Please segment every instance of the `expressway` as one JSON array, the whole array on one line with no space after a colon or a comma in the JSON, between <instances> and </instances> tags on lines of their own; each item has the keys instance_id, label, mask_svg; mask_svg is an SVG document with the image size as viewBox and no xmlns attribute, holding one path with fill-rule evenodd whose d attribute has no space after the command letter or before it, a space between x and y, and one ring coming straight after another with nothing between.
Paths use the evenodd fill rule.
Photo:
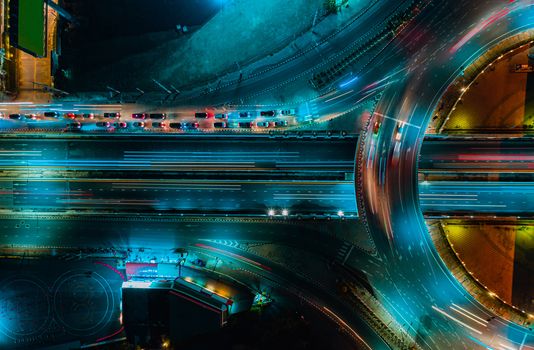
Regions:
<instances>
[{"instance_id":1,"label":"expressway","mask_svg":"<svg viewBox=\"0 0 534 350\"><path fill-rule=\"evenodd\" d=\"M534 349L534 336L526 325L518 325L497 317L492 319L493 313L480 304L465 290L445 267L430 238L421 210L417 173L418 154L423 140L426 127L443 92L467 65L502 38L533 27L534 21L534 9L530 1L499 2L443 1L424 12L415 21L404 29L402 35L385 50L366 74L368 76L385 71L403 70L404 74L386 88L369 124L368 135L372 133L372 125L378 120L382 123L378 137L365 137L363 146L365 158L360 158L358 167L361 177L357 192L361 190L360 203L365 210L359 214L366 218L383 264L383 272L389 279L370 277L371 283L380 293L382 301L400 322L404 322L407 328L425 348L434 349L450 348L459 349L487 348L494 349ZM364 260L353 255L346 262L360 267ZM398 122L406 123L401 136L396 133ZM393 158L397 158L395 166L387 166L383 177L384 164L393 164ZM369 77L366 81L373 81L377 78Z\"/></svg>"},{"instance_id":2,"label":"expressway","mask_svg":"<svg viewBox=\"0 0 534 350\"><path fill-rule=\"evenodd\" d=\"M365 270L378 298L425 349L472 349L476 348L507 349L534 349L534 337L529 329L498 318L492 319L493 313L487 310L466 292L445 267L427 234L427 229L421 210L417 182L417 168L418 154L431 113L447 85L476 57L502 37L534 26L534 12L529 1L506 2L500 1L473 2L462 0L436 2L421 12L416 21L408 24L395 39L369 61L360 62L354 70L359 78L354 85L335 88L328 98L314 100L324 115L350 110L361 98L369 93L369 86L382 86L384 90L381 100L369 123L368 134L372 134L372 124L379 119L382 125L377 137L364 137L361 146L365 159L359 158L358 168L363 180L357 180L357 193L366 220L378 251L377 256L349 253L344 260L347 266ZM214 102L224 103L229 100L252 99L299 78L307 80L323 54L338 52L360 35L353 35L366 27L372 27L387 15L388 11L374 11L365 16L343 39L320 47L319 53L306 55L287 66L287 70L270 74L271 84L251 80L237 88L218 92ZM1 223L6 241L55 244L57 231L71 233L61 237L73 244L91 244L96 232L107 235L111 224L90 226L80 217L74 220L51 220L41 216L33 218L8 216ZM130 219L114 226L115 238L125 245L161 244L171 236L170 244L180 245L179 230L173 222L160 230L168 234L162 236ZM6 171L15 171L17 176L37 176L43 164L34 154L23 160L5 160ZM214 223L213 231L217 238L232 235L232 230L241 229L252 238L257 227L245 228L239 224L222 231L220 223ZM152 161L138 156L133 160L120 153L115 156L129 166L149 168ZM65 166L66 149L57 148L59 155L51 160L59 167ZM302 169L309 175L314 173L313 158L320 159L315 153ZM131 241L128 234L145 229L142 242ZM407 126L399 137L395 131L400 120ZM267 234L282 235L295 230L289 227L286 231L274 230ZM394 2L379 2L381 9L394 8ZM105 158L112 148L99 150L97 154ZM178 171L177 158L171 158L173 171ZM255 164L250 167L261 173L265 167ZM7 157L13 157L12 149L5 149ZM45 148L30 148L24 150L39 152ZM155 165L162 170L163 162L158 160ZM72 235L82 231L79 241ZM206 173L218 174L220 172L208 169ZM272 170L274 158L267 161ZM322 239L316 239L317 246L322 246ZM81 170L91 166L84 163Z\"/></svg>"},{"instance_id":3,"label":"expressway","mask_svg":"<svg viewBox=\"0 0 534 350\"><path fill-rule=\"evenodd\" d=\"M531 139L522 139L524 138L498 140L494 139L478 140L444 138L441 140L434 137L427 137L424 141L421 151L418 166L420 172L430 173L441 172L467 172L476 173L480 172L487 173L493 172L502 173L506 172L515 173L534 172L534 149Z\"/></svg>"},{"instance_id":4,"label":"expressway","mask_svg":"<svg viewBox=\"0 0 534 350\"><path fill-rule=\"evenodd\" d=\"M534 211L533 192L532 184L534 152L531 139L526 138L504 139L485 139L479 135L477 140L464 137L444 137L428 135L424 140L418 162L419 180L419 193L422 211L426 215L435 215L462 214L466 216L481 214L528 216Z\"/></svg>"},{"instance_id":5,"label":"expressway","mask_svg":"<svg viewBox=\"0 0 534 350\"><path fill-rule=\"evenodd\" d=\"M195 215L251 215L255 216L292 215L328 215L353 217L357 215L352 180L354 152L356 139L352 137L341 140L275 140L262 136L247 139L247 148L243 151L240 138L213 138L200 140L194 137L137 139L128 140L112 136L101 136L96 139L84 137L68 138L31 138L13 137L3 140L0 150L0 206L5 210L29 210L43 212L85 211L92 212L140 212L147 213L156 211Z\"/></svg>"},{"instance_id":6,"label":"expressway","mask_svg":"<svg viewBox=\"0 0 534 350\"><path fill-rule=\"evenodd\" d=\"M442 214L443 216L462 213L462 214L471 216L483 213L488 214L500 215L529 216L534 212L534 188L531 182L497 182L434 181L419 183L421 208L425 215L434 214Z\"/></svg>"}]
</instances>

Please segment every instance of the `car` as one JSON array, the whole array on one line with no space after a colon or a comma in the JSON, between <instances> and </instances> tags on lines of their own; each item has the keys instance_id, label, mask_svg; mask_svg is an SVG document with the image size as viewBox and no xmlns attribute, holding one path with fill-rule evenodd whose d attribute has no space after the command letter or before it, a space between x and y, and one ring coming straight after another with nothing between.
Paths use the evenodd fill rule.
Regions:
<instances>
[{"instance_id":1,"label":"car","mask_svg":"<svg viewBox=\"0 0 534 350\"><path fill-rule=\"evenodd\" d=\"M16 120L20 120L24 118L24 115L22 114L9 114L9 119Z\"/></svg>"},{"instance_id":2,"label":"car","mask_svg":"<svg viewBox=\"0 0 534 350\"><path fill-rule=\"evenodd\" d=\"M0 112L0 119L4 119L5 117L4 113Z\"/></svg>"},{"instance_id":3,"label":"car","mask_svg":"<svg viewBox=\"0 0 534 350\"><path fill-rule=\"evenodd\" d=\"M203 119L209 118L209 114L206 112L199 112L195 113L195 118L205 118Z\"/></svg>"},{"instance_id":4,"label":"car","mask_svg":"<svg viewBox=\"0 0 534 350\"><path fill-rule=\"evenodd\" d=\"M377 122L376 120L373 126L373 134L377 135L379 131L381 124L381 122L377 120Z\"/></svg>"},{"instance_id":5,"label":"car","mask_svg":"<svg viewBox=\"0 0 534 350\"><path fill-rule=\"evenodd\" d=\"M254 125L254 123L252 122L240 122L239 125L240 128L252 128Z\"/></svg>"},{"instance_id":6,"label":"car","mask_svg":"<svg viewBox=\"0 0 534 350\"><path fill-rule=\"evenodd\" d=\"M285 120L278 120L280 121L275 121L274 124L275 127L283 127L288 126L288 122Z\"/></svg>"},{"instance_id":7,"label":"car","mask_svg":"<svg viewBox=\"0 0 534 350\"><path fill-rule=\"evenodd\" d=\"M227 123L225 122L216 122L213 124L214 128L225 128L227 127Z\"/></svg>"},{"instance_id":8,"label":"car","mask_svg":"<svg viewBox=\"0 0 534 350\"><path fill-rule=\"evenodd\" d=\"M103 116L105 118L115 119L119 119L120 117L120 113L118 112L107 112L109 113L104 113Z\"/></svg>"},{"instance_id":9,"label":"car","mask_svg":"<svg viewBox=\"0 0 534 350\"><path fill-rule=\"evenodd\" d=\"M267 111L262 111L260 112L260 116L267 117L273 117L277 115L275 114L277 114L275 110L271 110Z\"/></svg>"},{"instance_id":10,"label":"car","mask_svg":"<svg viewBox=\"0 0 534 350\"><path fill-rule=\"evenodd\" d=\"M396 131L395 140L400 141L400 140L402 136L402 131L403 133L405 123L403 122L398 122L397 124Z\"/></svg>"},{"instance_id":11,"label":"car","mask_svg":"<svg viewBox=\"0 0 534 350\"><path fill-rule=\"evenodd\" d=\"M152 127L155 128L164 128L166 127L166 123L164 122L152 122Z\"/></svg>"},{"instance_id":12,"label":"car","mask_svg":"<svg viewBox=\"0 0 534 350\"><path fill-rule=\"evenodd\" d=\"M57 118L60 116L60 113L56 111L48 111L43 113L44 117Z\"/></svg>"},{"instance_id":13,"label":"car","mask_svg":"<svg viewBox=\"0 0 534 350\"><path fill-rule=\"evenodd\" d=\"M70 112L68 113L66 113L64 114L64 118L69 119L75 119L76 117L76 115L74 113Z\"/></svg>"},{"instance_id":14,"label":"car","mask_svg":"<svg viewBox=\"0 0 534 350\"><path fill-rule=\"evenodd\" d=\"M196 258L198 259L196 259L190 262L192 263L192 264L200 267L204 267L206 266L206 262L204 260L200 259Z\"/></svg>"},{"instance_id":15,"label":"car","mask_svg":"<svg viewBox=\"0 0 534 350\"><path fill-rule=\"evenodd\" d=\"M104 121L99 121L101 122L97 122L96 125L98 127L110 128L111 126L110 122Z\"/></svg>"},{"instance_id":16,"label":"car","mask_svg":"<svg viewBox=\"0 0 534 350\"><path fill-rule=\"evenodd\" d=\"M256 126L262 128L268 128L270 125L271 124L267 121L261 121L256 123Z\"/></svg>"},{"instance_id":17,"label":"car","mask_svg":"<svg viewBox=\"0 0 534 350\"><path fill-rule=\"evenodd\" d=\"M178 122L173 122L169 124L169 127L175 129L181 129L182 127L182 123Z\"/></svg>"},{"instance_id":18,"label":"car","mask_svg":"<svg viewBox=\"0 0 534 350\"><path fill-rule=\"evenodd\" d=\"M217 119L226 119L228 118L228 114L224 113L220 114L216 114L215 117Z\"/></svg>"},{"instance_id":19,"label":"car","mask_svg":"<svg viewBox=\"0 0 534 350\"><path fill-rule=\"evenodd\" d=\"M296 110L294 109L284 109L286 110L281 110L281 112L280 113L285 116L294 115L296 114Z\"/></svg>"},{"instance_id":20,"label":"car","mask_svg":"<svg viewBox=\"0 0 534 350\"><path fill-rule=\"evenodd\" d=\"M150 119L166 119L166 114L164 113L153 113L149 114Z\"/></svg>"},{"instance_id":21,"label":"car","mask_svg":"<svg viewBox=\"0 0 534 350\"><path fill-rule=\"evenodd\" d=\"M92 113L84 113L83 115L82 113L82 118L87 119L94 119L95 115Z\"/></svg>"},{"instance_id":22,"label":"car","mask_svg":"<svg viewBox=\"0 0 534 350\"><path fill-rule=\"evenodd\" d=\"M67 123L67 127L66 130L69 131L77 131L81 130L82 126L82 124L81 123L77 121L75 121Z\"/></svg>"},{"instance_id":23,"label":"car","mask_svg":"<svg viewBox=\"0 0 534 350\"><path fill-rule=\"evenodd\" d=\"M131 115L133 119L141 119L143 120L147 118L148 116L148 114L144 113L135 113Z\"/></svg>"},{"instance_id":24,"label":"car","mask_svg":"<svg viewBox=\"0 0 534 350\"><path fill-rule=\"evenodd\" d=\"M125 122L118 122L114 124L114 127L120 129L124 129L128 127L128 124Z\"/></svg>"},{"instance_id":25,"label":"car","mask_svg":"<svg viewBox=\"0 0 534 350\"><path fill-rule=\"evenodd\" d=\"M247 118L251 117L251 113L247 112L239 112L239 117L242 118Z\"/></svg>"},{"instance_id":26,"label":"car","mask_svg":"<svg viewBox=\"0 0 534 350\"><path fill-rule=\"evenodd\" d=\"M199 123L195 122L189 122L184 124L185 128L190 129L198 129L199 127Z\"/></svg>"},{"instance_id":27,"label":"car","mask_svg":"<svg viewBox=\"0 0 534 350\"><path fill-rule=\"evenodd\" d=\"M29 120L37 120L38 118L36 114L27 114L29 115L24 115L24 119Z\"/></svg>"},{"instance_id":28,"label":"car","mask_svg":"<svg viewBox=\"0 0 534 350\"><path fill-rule=\"evenodd\" d=\"M146 124L144 123L146 122L142 122L142 121L140 122L135 122L131 125L133 125L133 127L140 128L144 128Z\"/></svg>"}]
</instances>

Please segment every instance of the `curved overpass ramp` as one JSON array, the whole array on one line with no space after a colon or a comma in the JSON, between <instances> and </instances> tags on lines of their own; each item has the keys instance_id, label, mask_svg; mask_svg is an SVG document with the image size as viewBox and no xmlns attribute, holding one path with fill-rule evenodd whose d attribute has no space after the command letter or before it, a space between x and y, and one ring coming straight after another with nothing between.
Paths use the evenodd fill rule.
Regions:
<instances>
[{"instance_id":1,"label":"curved overpass ramp","mask_svg":"<svg viewBox=\"0 0 534 350\"><path fill-rule=\"evenodd\" d=\"M467 65L501 40L534 27L534 3L517 1L507 4L497 1L483 3L468 1L446 1L436 3L421 14L419 22L410 24L397 39L384 50L367 76L378 74L377 70L402 71L395 81L388 85L375 112L370 118L367 131L360 144L357 189L360 193L360 215L365 216L378 250L374 264L364 263L362 258L352 257L346 263L368 265L371 283L375 286L382 302L425 348L440 349L446 348L461 349L485 348L492 349L534 349L534 337L531 323L533 319L526 316L522 325L508 322L482 306L465 290L446 267L430 239L419 202L417 175L418 156L424 134L440 96ZM373 134L373 125L377 120L381 121L380 132ZM404 123L403 132L398 136L398 122Z\"/></svg>"}]
</instances>

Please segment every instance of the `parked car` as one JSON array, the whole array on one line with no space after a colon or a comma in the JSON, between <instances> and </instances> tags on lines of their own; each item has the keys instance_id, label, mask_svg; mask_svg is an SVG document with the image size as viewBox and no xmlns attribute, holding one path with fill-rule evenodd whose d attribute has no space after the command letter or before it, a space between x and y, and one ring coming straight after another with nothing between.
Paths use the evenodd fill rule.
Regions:
<instances>
[{"instance_id":1,"label":"parked car","mask_svg":"<svg viewBox=\"0 0 534 350\"><path fill-rule=\"evenodd\" d=\"M294 115L296 114L296 110L294 109L284 109L286 110L281 110L281 114L285 116Z\"/></svg>"},{"instance_id":2,"label":"parked car","mask_svg":"<svg viewBox=\"0 0 534 350\"><path fill-rule=\"evenodd\" d=\"M82 113L82 118L87 119L94 119L95 115L92 113L84 113L83 115Z\"/></svg>"},{"instance_id":3,"label":"parked car","mask_svg":"<svg viewBox=\"0 0 534 350\"><path fill-rule=\"evenodd\" d=\"M277 115L275 114L277 114L275 110L271 110L267 111L262 111L260 112L260 116L267 117L273 117Z\"/></svg>"},{"instance_id":4,"label":"parked car","mask_svg":"<svg viewBox=\"0 0 534 350\"><path fill-rule=\"evenodd\" d=\"M199 123L195 122L187 122L189 123L185 123L184 125L186 129L198 129L199 127Z\"/></svg>"},{"instance_id":5,"label":"parked car","mask_svg":"<svg viewBox=\"0 0 534 350\"><path fill-rule=\"evenodd\" d=\"M256 126L262 128L268 128L270 125L271 124L267 121L261 121L256 123Z\"/></svg>"},{"instance_id":6,"label":"parked car","mask_svg":"<svg viewBox=\"0 0 534 350\"><path fill-rule=\"evenodd\" d=\"M195 118L203 118L205 119L209 117L209 114L206 112L199 112L195 113Z\"/></svg>"},{"instance_id":7,"label":"parked car","mask_svg":"<svg viewBox=\"0 0 534 350\"><path fill-rule=\"evenodd\" d=\"M96 125L98 127L110 128L111 126L110 122L104 121L99 121L101 122L97 122Z\"/></svg>"},{"instance_id":8,"label":"parked car","mask_svg":"<svg viewBox=\"0 0 534 350\"><path fill-rule=\"evenodd\" d=\"M166 119L166 114L164 113L153 113L149 114L150 119Z\"/></svg>"},{"instance_id":9,"label":"parked car","mask_svg":"<svg viewBox=\"0 0 534 350\"><path fill-rule=\"evenodd\" d=\"M67 125L67 131L77 131L81 130L82 126L82 124L81 123L77 121L72 121L74 122L69 122Z\"/></svg>"},{"instance_id":10,"label":"parked car","mask_svg":"<svg viewBox=\"0 0 534 350\"><path fill-rule=\"evenodd\" d=\"M224 113L222 114L216 114L215 117L217 119L226 119L228 118L228 114Z\"/></svg>"},{"instance_id":11,"label":"parked car","mask_svg":"<svg viewBox=\"0 0 534 350\"><path fill-rule=\"evenodd\" d=\"M144 128L145 126L145 122L141 122L143 121L139 122L135 122L131 125L133 125L133 127L140 128Z\"/></svg>"},{"instance_id":12,"label":"parked car","mask_svg":"<svg viewBox=\"0 0 534 350\"><path fill-rule=\"evenodd\" d=\"M252 122L240 122L239 125L240 128L252 128L254 125L254 123Z\"/></svg>"},{"instance_id":13,"label":"parked car","mask_svg":"<svg viewBox=\"0 0 534 350\"><path fill-rule=\"evenodd\" d=\"M251 113L247 112L239 112L239 117L242 118L247 118L251 117Z\"/></svg>"},{"instance_id":14,"label":"parked car","mask_svg":"<svg viewBox=\"0 0 534 350\"><path fill-rule=\"evenodd\" d=\"M284 127L288 125L288 122L285 120L277 120L279 121L275 121L274 124L275 127Z\"/></svg>"},{"instance_id":15,"label":"parked car","mask_svg":"<svg viewBox=\"0 0 534 350\"><path fill-rule=\"evenodd\" d=\"M128 127L128 124L125 122L118 122L114 124L114 127L120 129L124 129Z\"/></svg>"},{"instance_id":16,"label":"parked car","mask_svg":"<svg viewBox=\"0 0 534 350\"><path fill-rule=\"evenodd\" d=\"M152 127L155 128L164 128L166 127L166 123L164 122L152 122Z\"/></svg>"},{"instance_id":17,"label":"parked car","mask_svg":"<svg viewBox=\"0 0 534 350\"><path fill-rule=\"evenodd\" d=\"M20 120L24 118L24 115L22 114L9 114L9 119L16 120Z\"/></svg>"},{"instance_id":18,"label":"parked car","mask_svg":"<svg viewBox=\"0 0 534 350\"><path fill-rule=\"evenodd\" d=\"M56 111L48 111L43 113L44 117L57 118L60 116L60 113Z\"/></svg>"},{"instance_id":19,"label":"parked car","mask_svg":"<svg viewBox=\"0 0 534 350\"><path fill-rule=\"evenodd\" d=\"M175 129L181 129L182 127L182 123L178 122L173 122L169 124L169 127Z\"/></svg>"},{"instance_id":20,"label":"parked car","mask_svg":"<svg viewBox=\"0 0 534 350\"><path fill-rule=\"evenodd\" d=\"M115 119L119 119L120 117L120 113L118 112L107 112L109 113L104 113L103 117L106 118Z\"/></svg>"},{"instance_id":21,"label":"parked car","mask_svg":"<svg viewBox=\"0 0 534 350\"><path fill-rule=\"evenodd\" d=\"M37 120L38 118L39 117L35 114L27 114L29 115L24 115L24 119L29 120Z\"/></svg>"},{"instance_id":22,"label":"parked car","mask_svg":"<svg viewBox=\"0 0 534 350\"><path fill-rule=\"evenodd\" d=\"M135 113L131 115L133 119L141 119L143 120L147 118L148 116L148 114L144 113Z\"/></svg>"},{"instance_id":23,"label":"parked car","mask_svg":"<svg viewBox=\"0 0 534 350\"><path fill-rule=\"evenodd\" d=\"M227 127L227 123L225 122L216 122L213 124L214 128L225 128Z\"/></svg>"},{"instance_id":24,"label":"parked car","mask_svg":"<svg viewBox=\"0 0 534 350\"><path fill-rule=\"evenodd\" d=\"M74 113L70 112L68 113L66 113L64 114L64 118L69 119L75 119L76 117L76 115Z\"/></svg>"}]
</instances>

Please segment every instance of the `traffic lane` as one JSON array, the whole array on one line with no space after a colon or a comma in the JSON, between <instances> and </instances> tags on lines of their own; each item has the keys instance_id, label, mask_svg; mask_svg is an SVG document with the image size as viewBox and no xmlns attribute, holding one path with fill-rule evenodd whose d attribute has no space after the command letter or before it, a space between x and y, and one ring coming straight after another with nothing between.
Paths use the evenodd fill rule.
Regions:
<instances>
[{"instance_id":1,"label":"traffic lane","mask_svg":"<svg viewBox=\"0 0 534 350\"><path fill-rule=\"evenodd\" d=\"M212 182L208 181L149 181L139 180L123 181L116 179L88 179L86 180L56 181L7 181L1 182L0 202L4 208L17 209L54 210L75 210L80 209L101 211L112 210L120 211L139 210L151 211L155 210L190 211L205 213L221 212L266 215L269 209L275 209L279 212L284 208L293 215L309 213L325 214L335 214L341 211L346 215L356 215L354 187L352 182L295 182L287 181L251 182L229 181Z\"/></svg>"},{"instance_id":2,"label":"traffic lane","mask_svg":"<svg viewBox=\"0 0 534 350\"><path fill-rule=\"evenodd\" d=\"M462 169L476 169L487 170L496 169L505 170L509 169L530 171L534 171L534 146L531 140L493 140L489 139L485 141L451 140L445 141L425 140L421 150L419 164L419 169L423 170L434 169L449 169L453 171L458 171Z\"/></svg>"},{"instance_id":3,"label":"traffic lane","mask_svg":"<svg viewBox=\"0 0 534 350\"><path fill-rule=\"evenodd\" d=\"M61 160L96 161L101 160L131 162L171 161L208 162L233 162L237 163L272 162L290 163L295 162L317 162L321 160L335 162L346 162L354 160L357 138L349 138L334 140L308 139L296 139L290 140L266 137L250 138L237 137L227 138L207 138L197 139L193 137L186 137L178 139L153 137L149 138L138 137L125 140L122 138L106 135L98 138L54 139L11 138L3 138L0 148L0 161L9 166L9 161L20 161L41 160L40 165L46 165L46 160ZM243 143L247 143L246 150L243 150Z\"/></svg>"},{"instance_id":4,"label":"traffic lane","mask_svg":"<svg viewBox=\"0 0 534 350\"><path fill-rule=\"evenodd\" d=\"M450 213L459 212L472 213L519 214L523 215L534 211L534 187L532 183L502 182L462 182L439 181L435 182L419 183L421 207L424 213Z\"/></svg>"}]
</instances>

